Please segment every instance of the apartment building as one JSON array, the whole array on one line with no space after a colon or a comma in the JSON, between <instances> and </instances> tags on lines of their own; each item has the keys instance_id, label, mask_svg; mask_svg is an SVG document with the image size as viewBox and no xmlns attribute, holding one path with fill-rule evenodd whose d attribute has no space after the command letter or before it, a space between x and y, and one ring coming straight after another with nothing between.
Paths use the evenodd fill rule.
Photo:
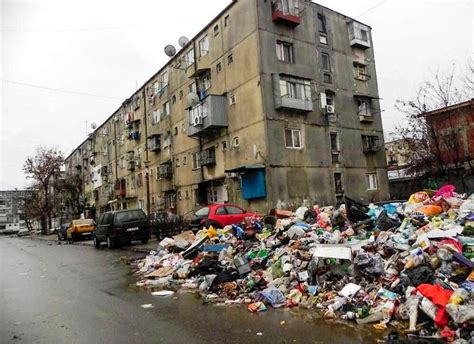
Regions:
<instances>
[{"instance_id":1,"label":"apartment building","mask_svg":"<svg viewBox=\"0 0 474 344\"><path fill-rule=\"evenodd\" d=\"M84 182L84 195L87 205L98 211L136 207L151 211L169 210L181 214L187 214L202 204L229 201L263 212L274 207L296 207L305 202L313 204L336 204L345 195L363 202L388 199L388 184L371 27L308 0L236 0L229 5L133 94L66 159L67 173L80 173Z\"/></svg>"},{"instance_id":2,"label":"apartment building","mask_svg":"<svg viewBox=\"0 0 474 344\"><path fill-rule=\"evenodd\" d=\"M21 190L10 190L6 191L0 191L0 230L19 229L25 225L23 213L21 209L25 198L29 197L30 193L29 191Z\"/></svg>"}]
</instances>

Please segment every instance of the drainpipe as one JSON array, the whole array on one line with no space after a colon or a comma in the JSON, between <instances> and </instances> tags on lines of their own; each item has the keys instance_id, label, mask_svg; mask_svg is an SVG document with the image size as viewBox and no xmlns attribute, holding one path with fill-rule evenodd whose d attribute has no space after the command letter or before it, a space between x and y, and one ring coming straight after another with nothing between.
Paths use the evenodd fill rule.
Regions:
<instances>
[{"instance_id":1,"label":"drainpipe","mask_svg":"<svg viewBox=\"0 0 474 344\"><path fill-rule=\"evenodd\" d=\"M147 101L146 96L146 89L144 86L143 90L144 110L144 115L145 137L145 169L146 189L147 209L147 213L149 217L150 215L150 191L149 170L149 152L148 141L147 110L146 105Z\"/></svg>"},{"instance_id":2,"label":"drainpipe","mask_svg":"<svg viewBox=\"0 0 474 344\"><path fill-rule=\"evenodd\" d=\"M116 179L115 177L114 194L116 191L116 187L119 182L118 175L118 156L117 149L118 145L117 144L117 123L115 118L115 116L113 120L114 134L114 145L115 165L115 173ZM116 195L115 195L118 204L118 200L117 197L120 197Z\"/></svg>"}]
</instances>

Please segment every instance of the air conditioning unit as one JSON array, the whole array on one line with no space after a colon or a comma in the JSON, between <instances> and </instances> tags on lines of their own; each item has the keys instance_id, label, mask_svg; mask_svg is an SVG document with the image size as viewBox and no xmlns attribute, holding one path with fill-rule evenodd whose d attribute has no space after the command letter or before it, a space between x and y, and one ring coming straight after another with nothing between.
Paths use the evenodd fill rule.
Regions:
<instances>
[{"instance_id":1,"label":"air conditioning unit","mask_svg":"<svg viewBox=\"0 0 474 344\"><path fill-rule=\"evenodd\" d=\"M203 118L201 114L194 116L193 121L193 126L199 126L203 124Z\"/></svg>"},{"instance_id":2,"label":"air conditioning unit","mask_svg":"<svg viewBox=\"0 0 474 344\"><path fill-rule=\"evenodd\" d=\"M329 114L333 114L335 113L335 109L334 105L326 105L326 113Z\"/></svg>"},{"instance_id":3,"label":"air conditioning unit","mask_svg":"<svg viewBox=\"0 0 474 344\"><path fill-rule=\"evenodd\" d=\"M334 123L337 121L337 117L336 114L332 113L334 114L329 114L328 117L327 116L329 122Z\"/></svg>"}]
</instances>

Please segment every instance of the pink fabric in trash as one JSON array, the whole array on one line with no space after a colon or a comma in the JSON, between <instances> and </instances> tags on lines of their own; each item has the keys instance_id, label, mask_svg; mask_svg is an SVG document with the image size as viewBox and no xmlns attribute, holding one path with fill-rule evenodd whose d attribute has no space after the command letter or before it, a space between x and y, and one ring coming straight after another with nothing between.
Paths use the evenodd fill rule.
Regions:
<instances>
[{"instance_id":1,"label":"pink fabric in trash","mask_svg":"<svg viewBox=\"0 0 474 344\"><path fill-rule=\"evenodd\" d=\"M432 198L433 201L438 201L442 199L448 199L454 197L455 186L451 185L444 185L446 186L442 186L435 194Z\"/></svg>"}]
</instances>

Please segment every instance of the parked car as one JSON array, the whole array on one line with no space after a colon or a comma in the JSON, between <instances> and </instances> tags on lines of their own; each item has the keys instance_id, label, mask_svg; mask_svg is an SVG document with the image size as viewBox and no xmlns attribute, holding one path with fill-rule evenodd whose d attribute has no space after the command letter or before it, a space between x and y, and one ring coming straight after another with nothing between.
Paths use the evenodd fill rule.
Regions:
<instances>
[{"instance_id":1,"label":"parked car","mask_svg":"<svg viewBox=\"0 0 474 344\"><path fill-rule=\"evenodd\" d=\"M17 234L18 237L21 237L30 235L30 231L26 228L22 227L24 228L20 228L19 232Z\"/></svg>"},{"instance_id":2,"label":"parked car","mask_svg":"<svg viewBox=\"0 0 474 344\"><path fill-rule=\"evenodd\" d=\"M59 241L63 240L66 241L67 239L67 230L70 226L70 223L65 223L61 225L57 232L58 239Z\"/></svg>"},{"instance_id":3,"label":"parked car","mask_svg":"<svg viewBox=\"0 0 474 344\"><path fill-rule=\"evenodd\" d=\"M95 223L93 219L80 219L78 220L73 220L69 226L66 231L66 240L76 241L82 239L91 239L96 229Z\"/></svg>"},{"instance_id":4,"label":"parked car","mask_svg":"<svg viewBox=\"0 0 474 344\"><path fill-rule=\"evenodd\" d=\"M148 242L150 235L150 227L147 215L140 209L130 209L126 210L107 212L101 215L98 221L96 230L93 237L95 247L100 248L102 242L106 242L109 249L113 248L119 244L129 244L135 240L140 240L144 245Z\"/></svg>"},{"instance_id":5,"label":"parked car","mask_svg":"<svg viewBox=\"0 0 474 344\"><path fill-rule=\"evenodd\" d=\"M190 226L193 231L197 231L203 227L213 226L217 228L222 228L227 225L238 224L242 222L245 217L252 217L257 215L256 213L248 212L239 206L231 204L213 204L202 208L195 212L190 222Z\"/></svg>"}]
</instances>

